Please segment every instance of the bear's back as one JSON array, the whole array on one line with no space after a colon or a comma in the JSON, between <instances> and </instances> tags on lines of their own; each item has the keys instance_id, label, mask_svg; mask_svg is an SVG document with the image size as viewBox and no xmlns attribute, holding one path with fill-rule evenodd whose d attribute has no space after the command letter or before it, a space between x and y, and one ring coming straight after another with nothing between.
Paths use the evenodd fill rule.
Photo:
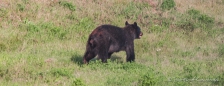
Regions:
<instances>
[{"instance_id":1,"label":"bear's back","mask_svg":"<svg viewBox=\"0 0 224 86\"><path fill-rule=\"evenodd\" d=\"M107 31L111 33L118 33L123 32L123 29L119 27L111 25L101 25L100 28Z\"/></svg>"},{"instance_id":2,"label":"bear's back","mask_svg":"<svg viewBox=\"0 0 224 86\"><path fill-rule=\"evenodd\" d=\"M117 27L118 26L108 25L102 25L98 27L92 32L96 33L97 32L99 34L104 34L108 35L113 38L115 39L119 39L118 40L120 39L123 40L125 36L125 32L124 32L123 28Z\"/></svg>"}]
</instances>

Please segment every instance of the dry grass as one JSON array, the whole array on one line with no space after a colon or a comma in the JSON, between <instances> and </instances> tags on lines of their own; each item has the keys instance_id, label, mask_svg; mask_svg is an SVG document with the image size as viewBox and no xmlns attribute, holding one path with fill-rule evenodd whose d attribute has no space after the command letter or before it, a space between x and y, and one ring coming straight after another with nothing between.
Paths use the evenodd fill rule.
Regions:
<instances>
[{"instance_id":1,"label":"dry grass","mask_svg":"<svg viewBox=\"0 0 224 86\"><path fill-rule=\"evenodd\" d=\"M186 12L189 9L193 8L201 11L202 12L207 14L211 16L214 16L216 20L222 21L223 23L224 17L223 18L224 14L223 10L224 10L223 0L204 0L206 1L202 0L175 0L177 9L178 11L184 13L182 12Z\"/></svg>"}]
</instances>

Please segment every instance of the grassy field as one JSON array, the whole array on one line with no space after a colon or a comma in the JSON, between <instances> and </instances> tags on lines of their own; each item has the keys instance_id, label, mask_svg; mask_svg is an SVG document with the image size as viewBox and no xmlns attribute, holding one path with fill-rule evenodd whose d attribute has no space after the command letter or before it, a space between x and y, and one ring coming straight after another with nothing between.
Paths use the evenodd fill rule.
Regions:
<instances>
[{"instance_id":1,"label":"grassy field","mask_svg":"<svg viewBox=\"0 0 224 86\"><path fill-rule=\"evenodd\" d=\"M0 86L156 86L224 86L224 0L0 0ZM132 63L125 63L126 56L125 52L121 52L113 54L111 59L106 63L102 63L94 58L89 65L82 65L82 57L85 51L86 43L88 36L95 27L104 24L110 24L123 27L126 20L132 23L136 21L141 28L144 35L141 39L135 41L135 47L136 61Z\"/></svg>"}]
</instances>

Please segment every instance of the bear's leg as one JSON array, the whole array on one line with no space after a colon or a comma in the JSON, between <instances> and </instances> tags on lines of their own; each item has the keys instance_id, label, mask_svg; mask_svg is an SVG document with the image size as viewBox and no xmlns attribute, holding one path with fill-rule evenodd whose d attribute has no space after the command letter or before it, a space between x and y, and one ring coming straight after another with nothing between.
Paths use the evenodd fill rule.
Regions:
<instances>
[{"instance_id":1,"label":"bear's leg","mask_svg":"<svg viewBox=\"0 0 224 86\"><path fill-rule=\"evenodd\" d=\"M126 49L126 53L127 57L126 60L127 62L131 62L135 60L134 46L132 44L130 47L129 45Z\"/></svg>"},{"instance_id":2,"label":"bear's leg","mask_svg":"<svg viewBox=\"0 0 224 86\"><path fill-rule=\"evenodd\" d=\"M87 63L97 55L95 53L90 51L86 51L83 59L83 63L87 64L85 63Z\"/></svg>"},{"instance_id":3,"label":"bear's leg","mask_svg":"<svg viewBox=\"0 0 224 86\"><path fill-rule=\"evenodd\" d=\"M126 59L127 62L131 62L135 60L135 56L134 52L128 51L126 51L127 58Z\"/></svg>"},{"instance_id":4,"label":"bear's leg","mask_svg":"<svg viewBox=\"0 0 224 86\"><path fill-rule=\"evenodd\" d=\"M104 64L105 63L106 63L108 58L108 54L107 50L104 49L100 51L98 55L98 56Z\"/></svg>"},{"instance_id":5,"label":"bear's leg","mask_svg":"<svg viewBox=\"0 0 224 86\"><path fill-rule=\"evenodd\" d=\"M114 53L108 53L108 59L110 59L112 54Z\"/></svg>"},{"instance_id":6,"label":"bear's leg","mask_svg":"<svg viewBox=\"0 0 224 86\"><path fill-rule=\"evenodd\" d=\"M110 45L109 39L107 35L104 34L104 36L100 36L101 38L98 43L98 45L101 45L97 47L98 51L97 56L98 54L98 56L104 64L105 62L106 64L108 57L108 53Z\"/></svg>"},{"instance_id":7,"label":"bear's leg","mask_svg":"<svg viewBox=\"0 0 224 86\"><path fill-rule=\"evenodd\" d=\"M99 51L98 56L101 60L103 63L107 62L108 57L108 53L109 47L107 46L109 46L105 41L104 43L106 44L101 44L101 46L99 46Z\"/></svg>"}]
</instances>

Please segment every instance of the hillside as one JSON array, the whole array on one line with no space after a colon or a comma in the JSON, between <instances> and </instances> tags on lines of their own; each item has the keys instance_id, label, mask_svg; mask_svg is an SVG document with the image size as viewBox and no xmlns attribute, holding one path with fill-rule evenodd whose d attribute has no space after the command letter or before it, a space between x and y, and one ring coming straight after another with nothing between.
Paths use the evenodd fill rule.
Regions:
<instances>
[{"instance_id":1,"label":"hillside","mask_svg":"<svg viewBox=\"0 0 224 86\"><path fill-rule=\"evenodd\" d=\"M162 86L166 85L175 86L187 86L191 85L195 86L214 85L220 86L224 84L224 14L224 0L0 0L0 86L12 86L16 85L23 86L31 86L35 85L40 86L68 86L72 85L77 86L152 86L157 85ZM102 63L95 59L91 61L89 65L82 65L82 57L85 51L86 42L90 33L96 27L103 24L109 24L124 27L126 21L132 23L136 21L144 34L141 39L135 40L135 49L136 61L132 63L125 63L126 56L125 52L114 53L108 63Z\"/></svg>"}]
</instances>

